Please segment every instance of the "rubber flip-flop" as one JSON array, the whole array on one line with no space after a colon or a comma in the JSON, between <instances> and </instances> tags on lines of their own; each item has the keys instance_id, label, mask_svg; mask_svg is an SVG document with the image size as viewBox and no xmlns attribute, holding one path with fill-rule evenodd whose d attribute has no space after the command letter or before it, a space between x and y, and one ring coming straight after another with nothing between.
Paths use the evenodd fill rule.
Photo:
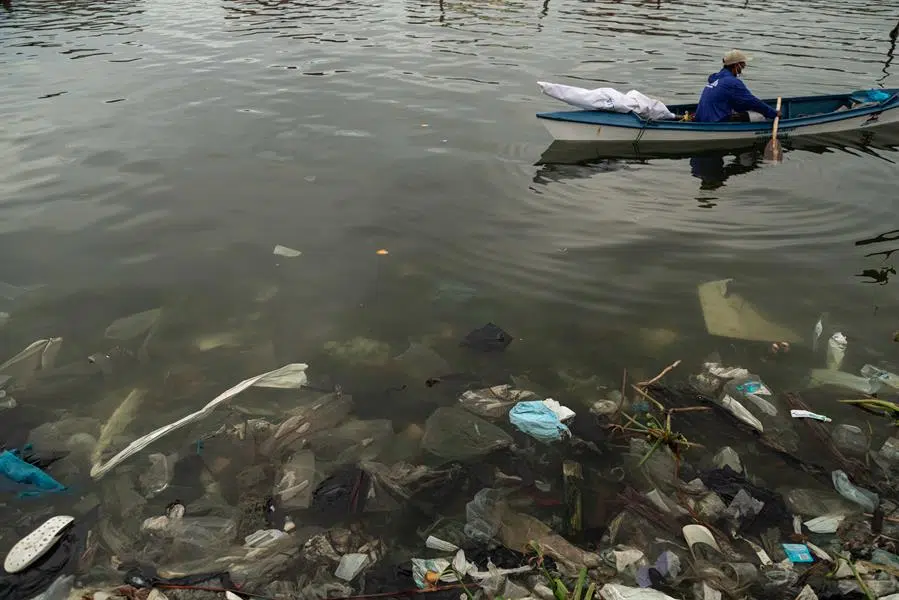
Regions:
<instances>
[{"instance_id":1,"label":"rubber flip-flop","mask_svg":"<svg viewBox=\"0 0 899 600\"><path fill-rule=\"evenodd\" d=\"M4 563L4 569L11 574L22 571L27 568L48 552L59 540L75 519L70 516L57 516L49 519L39 527L16 543L9 551Z\"/></svg>"}]
</instances>

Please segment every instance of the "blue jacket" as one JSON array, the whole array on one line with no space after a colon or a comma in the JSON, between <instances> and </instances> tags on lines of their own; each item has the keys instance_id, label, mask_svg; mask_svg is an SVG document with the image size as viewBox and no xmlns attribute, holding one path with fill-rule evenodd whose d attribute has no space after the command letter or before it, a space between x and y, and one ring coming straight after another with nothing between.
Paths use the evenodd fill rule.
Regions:
<instances>
[{"instance_id":1,"label":"blue jacket","mask_svg":"<svg viewBox=\"0 0 899 600\"><path fill-rule=\"evenodd\" d=\"M703 90L694 118L698 122L719 122L728 120L733 112L755 111L770 119L776 117L776 110L753 95L742 81L726 68L709 76L708 83Z\"/></svg>"}]
</instances>

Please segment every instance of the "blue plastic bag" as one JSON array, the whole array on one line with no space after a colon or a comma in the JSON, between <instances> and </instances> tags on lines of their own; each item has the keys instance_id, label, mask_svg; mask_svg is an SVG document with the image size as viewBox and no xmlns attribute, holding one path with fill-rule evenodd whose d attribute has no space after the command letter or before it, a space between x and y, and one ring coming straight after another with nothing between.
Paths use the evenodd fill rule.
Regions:
<instances>
[{"instance_id":1,"label":"blue plastic bag","mask_svg":"<svg viewBox=\"0 0 899 600\"><path fill-rule=\"evenodd\" d=\"M862 90L854 92L851 96L851 99L857 102L863 103L868 102L883 102L892 96L888 93L878 89L871 89L869 90Z\"/></svg>"},{"instance_id":2,"label":"blue plastic bag","mask_svg":"<svg viewBox=\"0 0 899 600\"><path fill-rule=\"evenodd\" d=\"M561 422L553 411L546 406L542 401L524 401L516 404L509 413L510 421L517 429L544 443L554 442L571 435L568 427Z\"/></svg>"},{"instance_id":3,"label":"blue plastic bag","mask_svg":"<svg viewBox=\"0 0 899 600\"><path fill-rule=\"evenodd\" d=\"M20 496L38 495L42 492L54 492L63 491L67 488L61 484L41 469L23 460L13 452L7 450L0 453L0 473L11 481L36 488L41 491L29 491L21 493Z\"/></svg>"}]
</instances>

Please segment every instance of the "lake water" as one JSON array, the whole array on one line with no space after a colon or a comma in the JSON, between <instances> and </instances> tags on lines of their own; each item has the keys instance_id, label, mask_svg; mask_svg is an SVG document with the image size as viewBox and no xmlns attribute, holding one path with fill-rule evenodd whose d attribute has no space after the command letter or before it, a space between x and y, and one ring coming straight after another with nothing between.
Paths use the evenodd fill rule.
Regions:
<instances>
[{"instance_id":1,"label":"lake water","mask_svg":"<svg viewBox=\"0 0 899 600\"><path fill-rule=\"evenodd\" d=\"M0 9L0 69L3 75L0 140L0 279L11 286L0 309L11 315L0 336L0 351L10 357L37 338L64 337L57 364L73 364L112 345L103 332L117 318L162 305L168 320L149 346L150 359L106 381L61 385L36 395L53 416L89 416L104 421L118 402L106 397L131 384L151 389L152 405L128 431L139 434L197 407L239 380L289 362L309 362L311 382L364 394L421 379L328 359L324 344L363 336L389 344L391 356L420 341L437 351L455 371L473 372L490 384L521 374L564 401L569 380L597 375L594 395L619 386L623 369L650 377L677 358L689 370L716 349L786 387L824 360L807 349L817 317L826 313L826 335L840 329L850 338L847 371L872 361L899 369L893 332L899 328L897 286L888 283L891 257L865 255L897 248L897 133L788 150L782 165L763 164L758 156L726 157L729 177L715 183L692 176L690 159L598 159L562 152L541 161L552 141L533 113L565 106L539 93L537 80L640 90L670 103L694 101L724 52L735 46L755 57L744 79L758 96L820 94L899 85L888 34L899 17L893 2L869 0L746 3L642 1L374 1L110 0L105 2L14 0L11 12ZM707 335L697 296L697 284L734 277L741 293L777 322L802 334L790 357L773 363L765 345L742 345ZM392 403L373 395L360 413L419 424L441 401L420 385ZM476 356L457 345L468 330L494 321L516 338L503 355ZM814 407L859 423L860 415L836 405ZM292 259L271 254L276 243L302 252ZM173 372L192 384L171 394Z\"/></svg>"}]
</instances>

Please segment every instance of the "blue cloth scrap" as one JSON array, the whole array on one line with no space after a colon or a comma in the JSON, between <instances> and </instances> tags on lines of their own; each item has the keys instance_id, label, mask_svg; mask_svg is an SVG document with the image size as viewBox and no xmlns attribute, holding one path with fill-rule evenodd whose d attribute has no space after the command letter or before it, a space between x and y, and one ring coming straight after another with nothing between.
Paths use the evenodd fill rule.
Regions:
<instances>
[{"instance_id":1,"label":"blue cloth scrap","mask_svg":"<svg viewBox=\"0 0 899 600\"><path fill-rule=\"evenodd\" d=\"M784 543L782 546L789 560L793 563L810 563L814 562L814 558L811 553L807 545L803 544Z\"/></svg>"},{"instance_id":2,"label":"blue cloth scrap","mask_svg":"<svg viewBox=\"0 0 899 600\"><path fill-rule=\"evenodd\" d=\"M24 461L14 453L8 450L0 453L0 473L8 479L20 484L36 487L41 492L27 492L23 495L34 495L43 492L57 492L66 490L66 487L61 484L41 469Z\"/></svg>"},{"instance_id":3,"label":"blue cloth scrap","mask_svg":"<svg viewBox=\"0 0 899 600\"><path fill-rule=\"evenodd\" d=\"M570 429L559 420L556 414L541 401L524 401L516 404L509 413L510 422L519 430L542 442L547 443L558 441L564 437L570 436Z\"/></svg>"}]
</instances>

